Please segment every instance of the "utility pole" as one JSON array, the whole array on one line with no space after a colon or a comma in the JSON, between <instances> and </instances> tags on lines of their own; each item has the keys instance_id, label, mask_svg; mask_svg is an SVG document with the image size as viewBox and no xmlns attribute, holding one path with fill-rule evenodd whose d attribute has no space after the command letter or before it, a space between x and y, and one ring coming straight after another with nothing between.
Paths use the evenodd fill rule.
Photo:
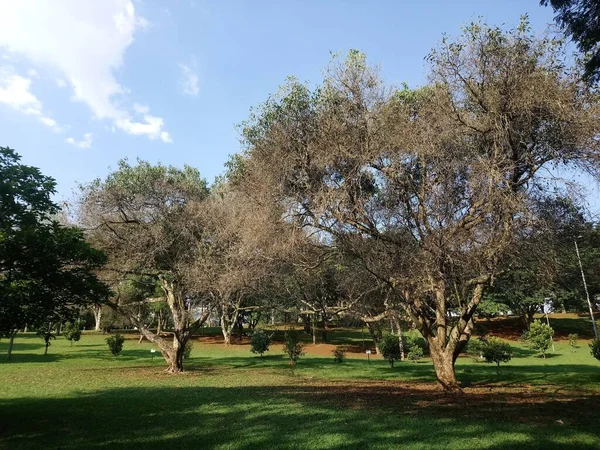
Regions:
<instances>
[{"instance_id":1,"label":"utility pole","mask_svg":"<svg viewBox=\"0 0 600 450\"><path fill-rule=\"evenodd\" d=\"M581 260L579 251L576 238L574 241L577 255L581 273L582 278L585 291L590 314L594 333L595 340L599 340L598 332L596 324L594 317L593 308L591 303L588 289ZM582 236L577 236L580 237Z\"/></svg>"}]
</instances>

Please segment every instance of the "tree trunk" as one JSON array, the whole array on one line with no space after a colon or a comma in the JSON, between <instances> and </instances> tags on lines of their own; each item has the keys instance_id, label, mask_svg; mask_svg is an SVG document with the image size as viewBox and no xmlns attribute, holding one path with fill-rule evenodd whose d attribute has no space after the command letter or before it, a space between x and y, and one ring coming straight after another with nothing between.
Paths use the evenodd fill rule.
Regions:
<instances>
[{"instance_id":1,"label":"tree trunk","mask_svg":"<svg viewBox=\"0 0 600 450\"><path fill-rule=\"evenodd\" d=\"M46 342L45 345L45 350L44 355L47 355L49 344L50 346L49 342Z\"/></svg>"},{"instance_id":2,"label":"tree trunk","mask_svg":"<svg viewBox=\"0 0 600 450\"><path fill-rule=\"evenodd\" d=\"M455 367L454 365L455 359L452 353L449 353L442 350L436 345L430 345L430 353L432 358L437 379L444 389L451 392L458 392L462 391L455 374Z\"/></svg>"},{"instance_id":3,"label":"tree trunk","mask_svg":"<svg viewBox=\"0 0 600 450\"><path fill-rule=\"evenodd\" d=\"M93 309L94 318L95 320L95 324L94 331L100 331L101 329L102 308L102 306L100 305L94 305L92 309Z\"/></svg>"},{"instance_id":4,"label":"tree trunk","mask_svg":"<svg viewBox=\"0 0 600 450\"><path fill-rule=\"evenodd\" d=\"M316 318L314 313L311 317L311 324L312 338L313 344L316 344Z\"/></svg>"},{"instance_id":5,"label":"tree trunk","mask_svg":"<svg viewBox=\"0 0 600 450\"><path fill-rule=\"evenodd\" d=\"M12 352L14 341L14 339L17 333L17 330L15 330L10 334L9 341L7 351L7 358L10 360L12 356Z\"/></svg>"},{"instance_id":6,"label":"tree trunk","mask_svg":"<svg viewBox=\"0 0 600 450\"><path fill-rule=\"evenodd\" d=\"M382 335L380 327L379 329L379 324L378 324L367 322L366 324L373 341L376 350L376 354L380 355L380 350L379 346L381 341Z\"/></svg>"},{"instance_id":7,"label":"tree trunk","mask_svg":"<svg viewBox=\"0 0 600 450\"><path fill-rule=\"evenodd\" d=\"M400 360L403 361L405 360L405 354L403 340L402 332L401 328L400 323L397 316L393 314L392 321L392 330L394 325L395 325L397 331L399 342L400 356Z\"/></svg>"}]
</instances>

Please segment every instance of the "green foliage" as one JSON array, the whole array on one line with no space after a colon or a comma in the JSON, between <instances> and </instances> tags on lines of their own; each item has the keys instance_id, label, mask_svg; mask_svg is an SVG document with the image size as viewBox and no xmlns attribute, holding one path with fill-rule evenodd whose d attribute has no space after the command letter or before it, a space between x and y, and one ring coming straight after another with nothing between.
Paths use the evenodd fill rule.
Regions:
<instances>
[{"instance_id":1,"label":"green foliage","mask_svg":"<svg viewBox=\"0 0 600 450\"><path fill-rule=\"evenodd\" d=\"M117 356L121 353L125 339L123 335L117 333L113 336L109 337L105 340L108 346L110 351L113 356Z\"/></svg>"},{"instance_id":2,"label":"green foliage","mask_svg":"<svg viewBox=\"0 0 600 450\"><path fill-rule=\"evenodd\" d=\"M412 361L416 361L424 357L425 353L425 348L421 343L421 339L411 335L403 335L403 344L407 359Z\"/></svg>"},{"instance_id":3,"label":"green foliage","mask_svg":"<svg viewBox=\"0 0 600 450\"><path fill-rule=\"evenodd\" d=\"M189 359L190 356L193 349L193 344L191 340L188 340L185 345L183 353L183 359Z\"/></svg>"},{"instance_id":4,"label":"green foliage","mask_svg":"<svg viewBox=\"0 0 600 450\"><path fill-rule=\"evenodd\" d=\"M421 346L413 346L407 353L407 358L412 361L416 361L424 357L424 352Z\"/></svg>"},{"instance_id":5,"label":"green foliage","mask_svg":"<svg viewBox=\"0 0 600 450\"><path fill-rule=\"evenodd\" d=\"M554 333L554 330L546 324L536 319L531 325L529 331L525 335L526 340L531 348L541 353L545 359L547 349L550 347Z\"/></svg>"},{"instance_id":6,"label":"green foliage","mask_svg":"<svg viewBox=\"0 0 600 450\"><path fill-rule=\"evenodd\" d=\"M80 340L81 336L80 322L78 320L71 322L66 322L63 328L62 332L65 338L70 341L71 344Z\"/></svg>"},{"instance_id":7,"label":"green foliage","mask_svg":"<svg viewBox=\"0 0 600 450\"><path fill-rule=\"evenodd\" d=\"M37 168L21 164L19 155L9 148L0 147L0 299L0 335L6 335L26 325L33 327L49 322L56 322L72 317L80 307L103 302L109 294L107 286L100 282L93 271L103 265L107 259L104 254L94 249L87 243L81 230L64 226L54 219L60 208L50 200L55 191L55 183L52 178L44 176Z\"/></svg>"},{"instance_id":8,"label":"green foliage","mask_svg":"<svg viewBox=\"0 0 600 450\"><path fill-rule=\"evenodd\" d=\"M555 11L555 21L571 38L578 48L584 55L583 61L584 79L591 83L595 83L600 81L600 33L600 24L597 19L599 12L597 0L541 0L540 3L546 7L549 3Z\"/></svg>"},{"instance_id":9,"label":"green foliage","mask_svg":"<svg viewBox=\"0 0 600 450\"><path fill-rule=\"evenodd\" d=\"M264 352L266 352L269 350L269 346L271 342L270 336L263 330L257 329L252 332L251 338L251 353L259 354L262 358Z\"/></svg>"},{"instance_id":10,"label":"green foliage","mask_svg":"<svg viewBox=\"0 0 600 450\"><path fill-rule=\"evenodd\" d=\"M380 344L380 350L382 355L389 363L392 368L394 367L394 362L401 360L401 355L399 342L399 338L395 335L390 334L384 336Z\"/></svg>"},{"instance_id":11,"label":"green foliage","mask_svg":"<svg viewBox=\"0 0 600 450\"><path fill-rule=\"evenodd\" d=\"M576 333L570 333L568 336L569 341L569 345L570 345L573 351L574 351L577 346L578 342L579 335Z\"/></svg>"},{"instance_id":12,"label":"green foliage","mask_svg":"<svg viewBox=\"0 0 600 450\"><path fill-rule=\"evenodd\" d=\"M345 346L341 345L335 348L332 352L334 357L334 362L339 363L343 363L345 360L346 354L346 350Z\"/></svg>"},{"instance_id":13,"label":"green foliage","mask_svg":"<svg viewBox=\"0 0 600 450\"><path fill-rule=\"evenodd\" d=\"M504 341L499 338L491 336L487 339L484 344L482 348L482 355L486 362L491 363L495 363L499 367L501 362L507 362L511 360L512 356L512 352L511 347L509 343Z\"/></svg>"},{"instance_id":14,"label":"green foliage","mask_svg":"<svg viewBox=\"0 0 600 450\"><path fill-rule=\"evenodd\" d=\"M480 303L477 309L477 313L478 317L487 319L491 319L507 313L509 309L509 307L503 303L494 300L488 297L483 299Z\"/></svg>"},{"instance_id":15,"label":"green foliage","mask_svg":"<svg viewBox=\"0 0 600 450\"><path fill-rule=\"evenodd\" d=\"M38 329L36 333L39 337L43 339L45 343L45 355L47 352L48 348L51 344L51 342L49 341L56 339L56 335L53 332L52 328L46 325L41 325Z\"/></svg>"},{"instance_id":16,"label":"green foliage","mask_svg":"<svg viewBox=\"0 0 600 450\"><path fill-rule=\"evenodd\" d=\"M596 359L600 361L600 340L593 340L589 345L591 352L592 356Z\"/></svg>"},{"instance_id":17,"label":"green foliage","mask_svg":"<svg viewBox=\"0 0 600 450\"><path fill-rule=\"evenodd\" d=\"M284 343L283 350L288 356L290 360L290 365L294 366L300 357L304 355L303 348L305 347L300 342L300 334L295 329L291 328L286 331L284 338Z\"/></svg>"},{"instance_id":18,"label":"green foliage","mask_svg":"<svg viewBox=\"0 0 600 450\"><path fill-rule=\"evenodd\" d=\"M477 338L473 338L468 341L465 351L468 354L472 356L481 357L483 353L483 350L485 346L485 338L479 337Z\"/></svg>"}]
</instances>

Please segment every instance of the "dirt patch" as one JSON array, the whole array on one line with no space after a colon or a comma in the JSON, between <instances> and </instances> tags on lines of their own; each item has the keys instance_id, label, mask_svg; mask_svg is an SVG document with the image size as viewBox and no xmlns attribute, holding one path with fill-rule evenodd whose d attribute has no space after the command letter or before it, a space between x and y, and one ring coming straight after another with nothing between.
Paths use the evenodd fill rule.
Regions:
<instances>
[{"instance_id":1,"label":"dirt patch","mask_svg":"<svg viewBox=\"0 0 600 450\"><path fill-rule=\"evenodd\" d=\"M349 382L337 382L309 383L299 386L282 388L286 395L297 396L317 402L333 403L345 408L356 409L388 409L396 413L411 414L421 413L425 410L434 415L468 415L472 417L488 420L492 417L498 420L517 420L530 423L552 422L562 425L581 423L597 423L600 418L600 398L592 392L565 392L554 386L539 386L535 388L526 386L508 387L493 385L480 385L465 388L462 394L450 394L444 391L436 384L420 383L404 383L392 381L371 381ZM587 414L580 413L588 410Z\"/></svg>"}]
</instances>

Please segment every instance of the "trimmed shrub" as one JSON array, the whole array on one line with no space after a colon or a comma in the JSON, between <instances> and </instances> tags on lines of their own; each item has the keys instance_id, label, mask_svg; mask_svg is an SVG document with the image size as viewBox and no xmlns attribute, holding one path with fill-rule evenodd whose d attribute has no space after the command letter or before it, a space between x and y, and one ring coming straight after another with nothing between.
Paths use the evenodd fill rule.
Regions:
<instances>
[{"instance_id":1,"label":"trimmed shrub","mask_svg":"<svg viewBox=\"0 0 600 450\"><path fill-rule=\"evenodd\" d=\"M63 328L63 334L66 339L70 341L71 345L75 342L79 341L82 333L80 329L80 324L78 320L74 322L66 322Z\"/></svg>"},{"instance_id":2,"label":"trimmed shrub","mask_svg":"<svg viewBox=\"0 0 600 450\"><path fill-rule=\"evenodd\" d=\"M270 336L263 330L257 329L252 332L251 338L251 352L255 354L259 354L261 358L264 352L269 351L269 347L271 342Z\"/></svg>"},{"instance_id":3,"label":"trimmed shrub","mask_svg":"<svg viewBox=\"0 0 600 450\"><path fill-rule=\"evenodd\" d=\"M384 359L388 360L391 368L395 367L393 362L401 360L401 355L398 336L392 335L391 334L383 337L383 338L380 344L380 350L382 355Z\"/></svg>"},{"instance_id":4,"label":"trimmed shrub","mask_svg":"<svg viewBox=\"0 0 600 450\"><path fill-rule=\"evenodd\" d=\"M572 333L568 335L569 343L569 344L572 349L572 351L575 351L575 349L578 345L578 334L576 333Z\"/></svg>"},{"instance_id":5,"label":"trimmed shrub","mask_svg":"<svg viewBox=\"0 0 600 450\"><path fill-rule=\"evenodd\" d=\"M536 319L531 325L529 330L526 334L526 338L528 343L531 348L541 353L545 359L547 349L549 348L552 342L552 338L554 334L554 330L546 324Z\"/></svg>"},{"instance_id":6,"label":"trimmed shrub","mask_svg":"<svg viewBox=\"0 0 600 450\"><path fill-rule=\"evenodd\" d=\"M408 359L414 362L415 362L420 359L423 358L424 354L423 348L417 345L410 348L410 349L406 355Z\"/></svg>"},{"instance_id":7,"label":"trimmed shrub","mask_svg":"<svg viewBox=\"0 0 600 450\"><path fill-rule=\"evenodd\" d=\"M112 355L117 357L121 353L125 339L121 334L118 333L105 339L106 342Z\"/></svg>"},{"instance_id":8,"label":"trimmed shrub","mask_svg":"<svg viewBox=\"0 0 600 450\"><path fill-rule=\"evenodd\" d=\"M299 358L304 355L303 349L304 347L300 342L300 335L295 329L291 328L286 331L284 338L284 345L283 350L288 356L290 360L290 364L293 368Z\"/></svg>"},{"instance_id":9,"label":"trimmed shrub","mask_svg":"<svg viewBox=\"0 0 600 450\"><path fill-rule=\"evenodd\" d=\"M334 362L338 363L342 363L345 361L346 351L345 347L343 346L338 346L332 351L334 358Z\"/></svg>"},{"instance_id":10,"label":"trimmed shrub","mask_svg":"<svg viewBox=\"0 0 600 450\"><path fill-rule=\"evenodd\" d=\"M482 355L486 362L491 363L495 363L499 367L501 362L508 362L512 357L512 353L511 346L506 342L496 337L489 337L483 346L482 351Z\"/></svg>"}]
</instances>

